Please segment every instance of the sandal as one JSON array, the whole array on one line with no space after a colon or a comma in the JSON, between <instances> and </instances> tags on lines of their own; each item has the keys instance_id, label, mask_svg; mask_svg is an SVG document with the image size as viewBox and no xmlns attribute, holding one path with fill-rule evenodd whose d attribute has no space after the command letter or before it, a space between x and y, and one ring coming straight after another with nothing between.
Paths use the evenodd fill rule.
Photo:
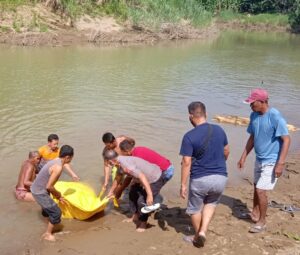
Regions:
<instances>
[{"instance_id":1,"label":"sandal","mask_svg":"<svg viewBox=\"0 0 300 255\"><path fill-rule=\"evenodd\" d=\"M142 208L141 207L141 212L145 214L152 212L160 208L160 203L158 203L148 206L147 205Z\"/></svg>"},{"instance_id":2,"label":"sandal","mask_svg":"<svg viewBox=\"0 0 300 255\"><path fill-rule=\"evenodd\" d=\"M265 231L266 229L266 225L260 226L262 225L256 225L252 226L249 230L249 233L260 233Z\"/></svg>"},{"instance_id":3,"label":"sandal","mask_svg":"<svg viewBox=\"0 0 300 255\"><path fill-rule=\"evenodd\" d=\"M281 209L281 210L289 213L293 213L299 211L300 211L300 208L298 208L292 205L286 205L282 208Z\"/></svg>"},{"instance_id":4,"label":"sandal","mask_svg":"<svg viewBox=\"0 0 300 255\"><path fill-rule=\"evenodd\" d=\"M204 235L201 235L197 236L195 239L194 237L193 244L194 246L198 248L203 247L204 247L205 241L206 241L206 237Z\"/></svg>"},{"instance_id":5,"label":"sandal","mask_svg":"<svg viewBox=\"0 0 300 255\"><path fill-rule=\"evenodd\" d=\"M193 243L194 237L195 236L190 236L184 235L182 239L184 239L182 240L189 243Z\"/></svg>"},{"instance_id":6,"label":"sandal","mask_svg":"<svg viewBox=\"0 0 300 255\"><path fill-rule=\"evenodd\" d=\"M269 202L268 205L269 207L274 208L283 208L285 205L281 203L277 203L277 202L273 200Z\"/></svg>"}]
</instances>

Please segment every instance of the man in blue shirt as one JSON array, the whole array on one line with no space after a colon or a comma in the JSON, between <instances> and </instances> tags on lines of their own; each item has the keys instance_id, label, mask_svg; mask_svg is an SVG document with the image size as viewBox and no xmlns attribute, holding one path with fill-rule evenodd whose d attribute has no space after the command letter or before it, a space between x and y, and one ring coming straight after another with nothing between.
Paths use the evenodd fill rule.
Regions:
<instances>
[{"instance_id":1,"label":"man in blue shirt","mask_svg":"<svg viewBox=\"0 0 300 255\"><path fill-rule=\"evenodd\" d=\"M185 199L187 194L187 189L186 185L189 174L190 176L188 203L186 212L190 215L195 232L195 236L185 236L183 240L191 242L197 247L203 247L206 239L206 233L210 222L215 211L216 206L225 188L227 179L226 160L229 154L229 147L226 135L224 131L220 126L210 124L206 122L206 112L205 105L200 102L192 102L188 107L190 123L195 127L185 134L183 138L180 153L182 156L181 179L181 188L180 193L181 197Z\"/></svg>"},{"instance_id":2,"label":"man in blue shirt","mask_svg":"<svg viewBox=\"0 0 300 255\"><path fill-rule=\"evenodd\" d=\"M254 173L254 186L253 209L249 216L255 224L249 230L250 233L258 233L264 231L266 227L266 215L268 203L267 190L273 190L278 179L282 174L285 165L285 161L288 151L290 143L290 139L286 123L279 111L274 108L269 107L268 100L268 94L266 90L260 89L254 89L244 102L249 103L252 110L253 111L250 116L250 122L247 131L250 135L243 153L238 163L238 168L243 169L247 156L254 147L256 158Z\"/></svg>"}]
</instances>

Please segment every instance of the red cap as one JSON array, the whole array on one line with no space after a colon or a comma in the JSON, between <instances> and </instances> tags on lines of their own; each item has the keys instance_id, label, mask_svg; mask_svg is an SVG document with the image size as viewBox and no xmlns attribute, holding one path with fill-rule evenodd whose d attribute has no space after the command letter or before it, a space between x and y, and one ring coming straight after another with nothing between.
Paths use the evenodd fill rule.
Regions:
<instances>
[{"instance_id":1,"label":"red cap","mask_svg":"<svg viewBox=\"0 0 300 255\"><path fill-rule=\"evenodd\" d=\"M264 101L268 100L268 93L267 91L263 89L258 88L253 90L252 89L250 96L243 102L247 103L251 103L250 104L256 101Z\"/></svg>"}]
</instances>

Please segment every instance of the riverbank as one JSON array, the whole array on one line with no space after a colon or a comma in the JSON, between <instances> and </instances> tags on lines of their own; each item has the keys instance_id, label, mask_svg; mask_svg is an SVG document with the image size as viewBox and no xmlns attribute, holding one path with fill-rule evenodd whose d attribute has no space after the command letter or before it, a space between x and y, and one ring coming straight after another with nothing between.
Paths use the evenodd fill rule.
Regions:
<instances>
[{"instance_id":1,"label":"riverbank","mask_svg":"<svg viewBox=\"0 0 300 255\"><path fill-rule=\"evenodd\" d=\"M185 213L186 202L181 199L167 201L164 208L151 217L149 228L145 233L137 233L134 226L130 223L124 223L126 207L119 211L112 210L109 214L100 216L89 222L88 227L77 231L68 231L56 233L59 242L53 243L42 242L38 247L28 247L23 254L39 254L43 255L58 254L96 254L100 251L108 255L119 254L122 249L122 254L199 254L199 249L195 248L182 240L183 235L193 233L189 218ZM249 234L248 230L251 223L237 218L238 212L250 209L252 204L252 182L246 179L240 187L227 187L210 227L208 233L206 246L200 250L202 254L298 254L300 247L300 211L293 214L282 211L277 208L269 208L268 212L266 232L258 234ZM291 155L287 165L287 170L285 174L280 180L275 190L269 194L269 199L286 204L293 204L300 207L300 163L299 154Z\"/></svg>"},{"instance_id":2,"label":"riverbank","mask_svg":"<svg viewBox=\"0 0 300 255\"><path fill-rule=\"evenodd\" d=\"M129 20L121 20L108 16L99 15L95 16L84 15L73 19L54 12L44 4L40 3L35 5L24 5L18 6L12 9L2 9L0 16L0 43L7 45L38 46L64 46L85 44L102 45L110 45L117 46L122 45L145 44L153 44L165 40L192 39L212 39L217 37L221 31L231 29L252 31L273 32L288 32L289 27L285 16L260 15L256 16L248 15L234 15L230 12L224 13L217 18L213 18L207 23L200 26L195 26L191 21L182 19L178 22L164 22L151 26L140 23L136 24Z\"/></svg>"}]
</instances>

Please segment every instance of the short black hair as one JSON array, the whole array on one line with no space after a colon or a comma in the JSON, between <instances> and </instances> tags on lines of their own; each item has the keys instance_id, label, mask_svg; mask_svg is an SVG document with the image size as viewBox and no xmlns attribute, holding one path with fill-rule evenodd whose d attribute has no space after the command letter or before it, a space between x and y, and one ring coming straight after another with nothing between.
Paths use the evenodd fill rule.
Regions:
<instances>
[{"instance_id":1,"label":"short black hair","mask_svg":"<svg viewBox=\"0 0 300 255\"><path fill-rule=\"evenodd\" d=\"M48 137L48 142L52 142L54 140L59 140L59 139L58 135L54 134L50 134Z\"/></svg>"},{"instance_id":2,"label":"short black hair","mask_svg":"<svg viewBox=\"0 0 300 255\"><path fill-rule=\"evenodd\" d=\"M64 145L60 148L59 157L59 158L63 158L67 156L73 157L74 153L74 149L70 146L68 145Z\"/></svg>"},{"instance_id":3,"label":"short black hair","mask_svg":"<svg viewBox=\"0 0 300 255\"><path fill-rule=\"evenodd\" d=\"M193 116L197 117L206 117L206 109L205 105L201 102L199 101L195 101L197 102L193 102L188 105L188 108L189 114L195 115Z\"/></svg>"},{"instance_id":4,"label":"short black hair","mask_svg":"<svg viewBox=\"0 0 300 255\"><path fill-rule=\"evenodd\" d=\"M126 139L122 141L119 145L121 151L126 152L131 151L134 147L135 144L131 141Z\"/></svg>"},{"instance_id":5,"label":"short black hair","mask_svg":"<svg viewBox=\"0 0 300 255\"><path fill-rule=\"evenodd\" d=\"M111 143L115 141L115 138L113 134L109 132L108 132L104 134L103 133L102 140L105 144L107 143Z\"/></svg>"},{"instance_id":6,"label":"short black hair","mask_svg":"<svg viewBox=\"0 0 300 255\"><path fill-rule=\"evenodd\" d=\"M106 147L103 150L103 151L102 155L104 160L108 160L115 159L118 155L119 154L115 151Z\"/></svg>"}]
</instances>

